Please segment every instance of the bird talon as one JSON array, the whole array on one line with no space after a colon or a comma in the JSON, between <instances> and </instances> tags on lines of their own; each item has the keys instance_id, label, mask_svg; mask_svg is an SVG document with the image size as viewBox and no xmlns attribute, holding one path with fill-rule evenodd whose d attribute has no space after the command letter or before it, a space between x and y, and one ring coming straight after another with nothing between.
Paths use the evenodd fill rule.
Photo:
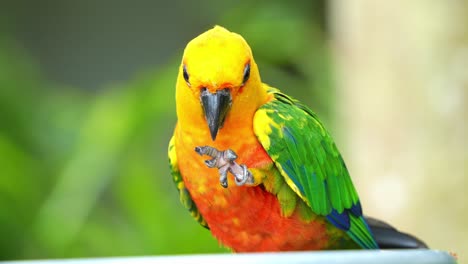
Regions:
<instances>
[{"instance_id":1,"label":"bird talon","mask_svg":"<svg viewBox=\"0 0 468 264\"><path fill-rule=\"evenodd\" d=\"M209 160L205 160L205 164L210 168L214 168L216 165L217 159L215 158Z\"/></svg>"},{"instance_id":2,"label":"bird talon","mask_svg":"<svg viewBox=\"0 0 468 264\"><path fill-rule=\"evenodd\" d=\"M204 154L204 150L203 152L202 147L197 147L199 146L195 147L195 152L201 156Z\"/></svg>"},{"instance_id":3,"label":"bird talon","mask_svg":"<svg viewBox=\"0 0 468 264\"><path fill-rule=\"evenodd\" d=\"M227 177L228 171L234 175L234 179L237 186L242 186L246 184L254 184L252 173L250 172L245 164L239 165L235 161L238 157L236 153L232 150L228 149L224 151L220 151L213 147L207 146L200 146L195 148L195 150L200 156L207 155L213 158L204 161L207 167L212 168L217 168L220 176L219 180L222 187L227 188L228 184Z\"/></svg>"},{"instance_id":4,"label":"bird talon","mask_svg":"<svg viewBox=\"0 0 468 264\"><path fill-rule=\"evenodd\" d=\"M223 181L220 181L220 184L223 188L227 188L228 186L228 184L227 179Z\"/></svg>"},{"instance_id":5,"label":"bird talon","mask_svg":"<svg viewBox=\"0 0 468 264\"><path fill-rule=\"evenodd\" d=\"M227 174L228 171L226 167L224 167L219 169L220 178L219 179L220 183L223 188L227 188L228 186L227 176L228 172Z\"/></svg>"},{"instance_id":6,"label":"bird talon","mask_svg":"<svg viewBox=\"0 0 468 264\"><path fill-rule=\"evenodd\" d=\"M234 162L237 158L237 156L233 150L229 149L225 151L224 150L224 155L227 160L231 162Z\"/></svg>"},{"instance_id":7,"label":"bird talon","mask_svg":"<svg viewBox=\"0 0 468 264\"><path fill-rule=\"evenodd\" d=\"M235 182L237 186L241 186L246 184L247 183L253 184L253 177L250 171L248 170L246 165L245 164L241 164L243 165L240 165L242 169L242 173L240 174L235 174Z\"/></svg>"},{"instance_id":8,"label":"bird talon","mask_svg":"<svg viewBox=\"0 0 468 264\"><path fill-rule=\"evenodd\" d=\"M245 178L241 178L235 177L235 182L237 186L241 186L245 184L247 180L246 176Z\"/></svg>"}]
</instances>

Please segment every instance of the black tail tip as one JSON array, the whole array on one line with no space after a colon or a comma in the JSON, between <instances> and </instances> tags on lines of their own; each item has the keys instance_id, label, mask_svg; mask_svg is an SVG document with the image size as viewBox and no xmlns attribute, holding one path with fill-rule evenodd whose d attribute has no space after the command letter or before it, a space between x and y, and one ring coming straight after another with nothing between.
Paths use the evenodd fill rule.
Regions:
<instances>
[{"instance_id":1,"label":"black tail tip","mask_svg":"<svg viewBox=\"0 0 468 264\"><path fill-rule=\"evenodd\" d=\"M366 220L369 226L380 249L429 249L426 243L412 235L405 233L399 231L390 225L382 221L370 217L366 217Z\"/></svg>"}]
</instances>

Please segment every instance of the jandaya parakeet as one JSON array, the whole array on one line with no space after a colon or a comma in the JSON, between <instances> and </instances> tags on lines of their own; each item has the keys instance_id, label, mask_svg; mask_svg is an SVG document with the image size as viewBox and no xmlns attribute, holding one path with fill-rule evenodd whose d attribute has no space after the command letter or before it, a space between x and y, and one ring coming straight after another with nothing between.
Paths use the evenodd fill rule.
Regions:
<instances>
[{"instance_id":1,"label":"jandaya parakeet","mask_svg":"<svg viewBox=\"0 0 468 264\"><path fill-rule=\"evenodd\" d=\"M242 37L218 25L189 42L185 49L176 83L176 106L178 121L169 146L170 167L182 201L199 223L207 228L224 245L237 252L338 249L358 248L377 249L378 245L363 215L360 201L342 157L329 133L315 114L305 105L262 82L258 68L249 45ZM205 161L200 155L207 155L212 158Z\"/></svg>"}]
</instances>

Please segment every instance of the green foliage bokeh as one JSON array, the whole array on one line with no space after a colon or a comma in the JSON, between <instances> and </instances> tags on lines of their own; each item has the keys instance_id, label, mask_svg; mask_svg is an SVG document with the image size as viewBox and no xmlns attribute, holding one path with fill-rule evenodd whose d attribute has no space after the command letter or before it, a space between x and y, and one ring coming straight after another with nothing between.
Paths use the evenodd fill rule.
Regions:
<instances>
[{"instance_id":1,"label":"green foliage bokeh","mask_svg":"<svg viewBox=\"0 0 468 264\"><path fill-rule=\"evenodd\" d=\"M208 232L192 219L180 203L169 173L166 150L176 120L174 90L180 52L175 50L172 59L123 83L110 84L96 91L54 84L44 77L38 63L7 34L0 35L0 259L54 258L220 252L226 252ZM303 1L295 8L282 4L249 3L245 1L239 7L226 10L216 22L244 36L252 46L265 81L299 98L327 119L327 107L332 96L329 61L323 26L317 17L322 10L318 9L313 15L306 9L313 5ZM208 28L199 28L194 37Z\"/></svg>"}]
</instances>

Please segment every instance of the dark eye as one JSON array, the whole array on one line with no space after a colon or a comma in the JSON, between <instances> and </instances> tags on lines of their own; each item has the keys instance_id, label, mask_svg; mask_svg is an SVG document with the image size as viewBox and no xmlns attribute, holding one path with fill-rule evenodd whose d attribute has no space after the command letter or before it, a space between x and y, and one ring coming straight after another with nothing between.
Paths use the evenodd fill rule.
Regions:
<instances>
[{"instance_id":1,"label":"dark eye","mask_svg":"<svg viewBox=\"0 0 468 264\"><path fill-rule=\"evenodd\" d=\"M189 77L186 67L186 65L184 65L183 68L183 76L188 86L189 85L190 87Z\"/></svg>"},{"instance_id":2,"label":"dark eye","mask_svg":"<svg viewBox=\"0 0 468 264\"><path fill-rule=\"evenodd\" d=\"M250 76L250 63L247 63L244 69L243 76L243 80L242 84L244 85L248 80Z\"/></svg>"}]
</instances>

